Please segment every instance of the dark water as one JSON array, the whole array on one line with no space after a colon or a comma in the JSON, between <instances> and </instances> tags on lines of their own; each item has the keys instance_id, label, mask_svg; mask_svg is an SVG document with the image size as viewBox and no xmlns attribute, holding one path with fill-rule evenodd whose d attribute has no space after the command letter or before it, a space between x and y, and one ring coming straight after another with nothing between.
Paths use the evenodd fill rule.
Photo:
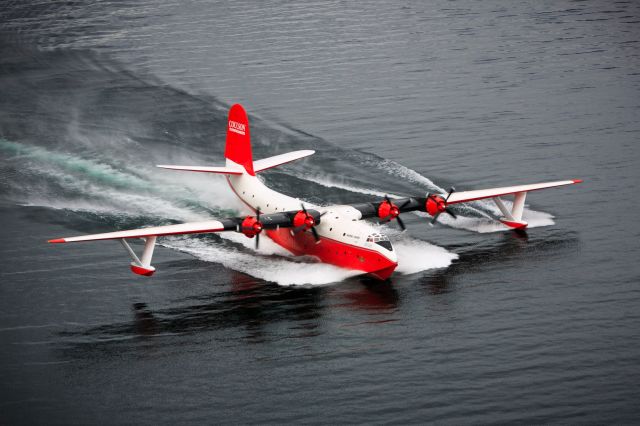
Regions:
<instances>
[{"instance_id":1,"label":"dark water","mask_svg":"<svg viewBox=\"0 0 640 426\"><path fill-rule=\"evenodd\" d=\"M637 2L375 2L226 3L161 1L140 2L4 2L0 7L0 212L3 244L0 248L0 424L139 423L580 423L635 424L640 413L640 277L637 217L640 156L640 9ZM264 174L269 186L313 202L356 202L386 193L404 196L455 185L459 190L570 178L585 178L584 185L529 194L526 215L533 226L526 235L498 231L490 220L496 209L486 202L455 210L461 218L430 229L424 217L405 215L409 232L400 236L393 226L387 228L402 258L399 270L387 284L349 277L339 269L289 259L268 246L257 255L242 237L205 236L164 240L154 258L158 272L151 280L131 275L121 246L110 242L60 246L45 245L48 238L237 214L239 206L219 177L171 173L153 168L155 164L221 164L227 108L238 101L249 110L256 158L307 147L318 151L311 159Z\"/></svg>"}]
</instances>

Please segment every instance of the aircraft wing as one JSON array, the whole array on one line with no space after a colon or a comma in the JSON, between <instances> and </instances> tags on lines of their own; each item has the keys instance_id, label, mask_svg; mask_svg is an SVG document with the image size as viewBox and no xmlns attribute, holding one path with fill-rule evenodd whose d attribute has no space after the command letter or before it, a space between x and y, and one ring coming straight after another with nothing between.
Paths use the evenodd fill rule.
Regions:
<instances>
[{"instance_id":1,"label":"aircraft wing","mask_svg":"<svg viewBox=\"0 0 640 426\"><path fill-rule=\"evenodd\" d=\"M257 212L256 216L235 217L222 219L152 227L87 235L52 239L48 243L61 243L82 242L104 240L119 240L132 259L131 269L135 274L150 276L156 271L151 264L151 260L157 237L174 235L199 234L232 231L242 233L248 237L255 238L257 247L259 240L259 234L265 229L290 228L295 232L310 230L317 239L317 232L312 228L320 222L322 214L315 210L303 209L299 211L289 211L270 214L261 214ZM129 245L126 240L140 238L146 240L142 255L139 257Z\"/></svg>"},{"instance_id":2,"label":"aircraft wing","mask_svg":"<svg viewBox=\"0 0 640 426\"><path fill-rule=\"evenodd\" d=\"M294 161L311 155L316 152L312 150L299 150L301 151L296 151L278 155L259 160L254 161L253 166L255 173L257 173L274 167Z\"/></svg>"},{"instance_id":3,"label":"aircraft wing","mask_svg":"<svg viewBox=\"0 0 640 426\"><path fill-rule=\"evenodd\" d=\"M525 199L528 192L550 188L581 183L583 180L575 179L542 183L457 192L452 191L448 194L426 194L426 197L414 197L395 199L391 200L387 197L383 200L372 202L349 205L359 211L362 219L377 217L381 222L385 222L396 219L403 230L406 228L398 214L411 211L425 211L433 217L433 224L439 215L444 212L454 217L454 213L448 209L449 205L474 201L484 199L492 199L504 216L498 220L510 228L521 229L526 228L527 222L522 220ZM514 195L513 205L509 210L500 197Z\"/></svg>"},{"instance_id":4,"label":"aircraft wing","mask_svg":"<svg viewBox=\"0 0 640 426\"><path fill-rule=\"evenodd\" d=\"M570 185L582 182L581 180L566 180L564 181L559 181L543 183L504 187L480 190L457 192L452 193L448 199L446 204L455 204L489 198L493 198L506 195L520 193L549 188L567 185Z\"/></svg>"},{"instance_id":5,"label":"aircraft wing","mask_svg":"<svg viewBox=\"0 0 640 426\"><path fill-rule=\"evenodd\" d=\"M173 235L207 233L225 231L225 224L220 221L212 220L207 221L152 227L130 230L96 234L62 238L47 241L53 243L64 243L116 239L142 238ZM235 229L235 223L234 223L231 229Z\"/></svg>"}]
</instances>

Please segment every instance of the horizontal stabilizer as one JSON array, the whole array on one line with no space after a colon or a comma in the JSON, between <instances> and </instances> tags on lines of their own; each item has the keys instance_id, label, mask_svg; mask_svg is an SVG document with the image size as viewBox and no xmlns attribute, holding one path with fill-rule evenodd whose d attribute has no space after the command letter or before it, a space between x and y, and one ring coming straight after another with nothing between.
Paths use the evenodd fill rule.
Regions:
<instances>
[{"instance_id":1,"label":"horizontal stabilizer","mask_svg":"<svg viewBox=\"0 0 640 426\"><path fill-rule=\"evenodd\" d=\"M157 165L157 167L167 169L175 170L188 171L210 173L226 174L235 175L240 175L244 172L238 168L224 167L212 167L190 166L166 165Z\"/></svg>"},{"instance_id":2,"label":"horizontal stabilizer","mask_svg":"<svg viewBox=\"0 0 640 426\"><path fill-rule=\"evenodd\" d=\"M564 181L561 181L533 184L488 189L482 190L478 190L455 192L449 196L446 204L453 204L478 200L482 199L498 197L506 195L555 187L580 183L583 181L581 180L568 180Z\"/></svg>"},{"instance_id":3,"label":"horizontal stabilizer","mask_svg":"<svg viewBox=\"0 0 640 426\"><path fill-rule=\"evenodd\" d=\"M301 151L296 151L278 155L255 161L254 161L253 165L253 169L256 173L262 171L284 164L309 156L316 152L312 150L299 150Z\"/></svg>"},{"instance_id":4,"label":"horizontal stabilizer","mask_svg":"<svg viewBox=\"0 0 640 426\"><path fill-rule=\"evenodd\" d=\"M50 243L58 243L77 242L115 239L138 238L157 236L189 234L219 232L225 230L225 226L219 221L214 220L210 221L196 222L137 229L80 236L49 240Z\"/></svg>"}]
</instances>

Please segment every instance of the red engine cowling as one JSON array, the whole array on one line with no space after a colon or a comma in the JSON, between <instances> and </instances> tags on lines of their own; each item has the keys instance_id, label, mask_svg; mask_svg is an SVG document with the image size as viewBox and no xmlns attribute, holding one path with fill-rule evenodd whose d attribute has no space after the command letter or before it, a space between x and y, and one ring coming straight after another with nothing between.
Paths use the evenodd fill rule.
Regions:
<instances>
[{"instance_id":1,"label":"red engine cowling","mask_svg":"<svg viewBox=\"0 0 640 426\"><path fill-rule=\"evenodd\" d=\"M310 215L304 211L301 210L296 213L294 217L292 222L294 229L303 230L307 230L311 228L315 225L315 219Z\"/></svg>"},{"instance_id":2,"label":"red engine cowling","mask_svg":"<svg viewBox=\"0 0 640 426\"><path fill-rule=\"evenodd\" d=\"M425 206L425 210L429 215L434 216L445 211L446 207L446 203L444 199L440 196L436 195L431 195L427 197Z\"/></svg>"},{"instance_id":3,"label":"red engine cowling","mask_svg":"<svg viewBox=\"0 0 640 426\"><path fill-rule=\"evenodd\" d=\"M241 223L241 231L246 237L252 238L258 234L262 231L262 222L258 221L256 217L251 216L247 216Z\"/></svg>"},{"instance_id":4,"label":"red engine cowling","mask_svg":"<svg viewBox=\"0 0 640 426\"><path fill-rule=\"evenodd\" d=\"M390 202L385 200L385 201L381 202L378 208L377 214L380 219L385 220L392 220L396 218L400 213L399 207Z\"/></svg>"}]
</instances>

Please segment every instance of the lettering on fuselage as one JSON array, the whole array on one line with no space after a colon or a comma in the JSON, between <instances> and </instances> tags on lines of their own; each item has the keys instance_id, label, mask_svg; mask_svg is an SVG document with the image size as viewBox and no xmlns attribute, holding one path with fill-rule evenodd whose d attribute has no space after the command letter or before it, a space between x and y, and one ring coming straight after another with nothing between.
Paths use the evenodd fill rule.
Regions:
<instances>
[{"instance_id":1,"label":"lettering on fuselage","mask_svg":"<svg viewBox=\"0 0 640 426\"><path fill-rule=\"evenodd\" d=\"M245 135L246 133L246 126L244 123L240 123L235 121L229 120L228 124L229 126L229 131L231 131L237 133L241 135Z\"/></svg>"}]
</instances>

